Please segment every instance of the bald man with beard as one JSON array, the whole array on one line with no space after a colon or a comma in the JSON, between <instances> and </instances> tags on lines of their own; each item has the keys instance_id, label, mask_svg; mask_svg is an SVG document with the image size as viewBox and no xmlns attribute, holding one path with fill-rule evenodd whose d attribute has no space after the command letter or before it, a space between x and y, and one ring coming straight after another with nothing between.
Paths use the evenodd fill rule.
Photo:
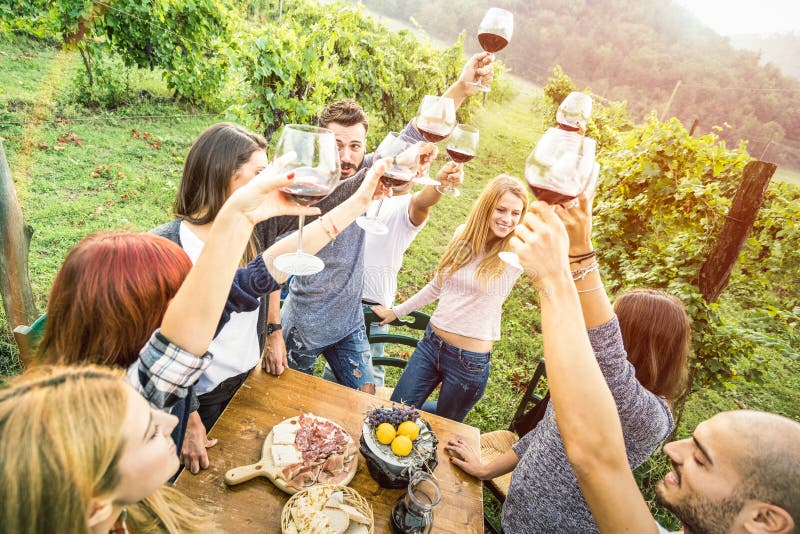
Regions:
<instances>
[{"instance_id":1,"label":"bald man with beard","mask_svg":"<svg viewBox=\"0 0 800 534\"><path fill-rule=\"evenodd\" d=\"M566 453L588 505L601 532L647 534L667 533L652 516L629 467L617 408L592 350L586 329L593 317L583 318L582 309L590 299L604 295L602 284L593 274L575 282L571 276L568 255L569 239L560 216L565 207L536 202L517 229L512 246L540 295L542 335L552 402ZM800 523L800 423L779 415L752 411L732 411L718 414L698 425L691 437L664 445L664 451L673 466L656 488L658 502L671 511L683 522L685 533L697 534L738 533L787 534L798 532ZM610 309L601 309L603 315L614 314Z\"/></svg>"}]
</instances>

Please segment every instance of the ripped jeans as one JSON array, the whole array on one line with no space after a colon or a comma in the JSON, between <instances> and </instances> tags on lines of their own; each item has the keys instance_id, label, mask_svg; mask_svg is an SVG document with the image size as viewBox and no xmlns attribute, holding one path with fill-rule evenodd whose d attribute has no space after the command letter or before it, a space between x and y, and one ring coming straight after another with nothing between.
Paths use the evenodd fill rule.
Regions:
<instances>
[{"instance_id":1,"label":"ripped jeans","mask_svg":"<svg viewBox=\"0 0 800 534\"><path fill-rule=\"evenodd\" d=\"M290 368L309 374L313 374L314 366L320 354L324 356L333 372L338 383L354 389L361 389L365 384L375 384L372 367L370 347L363 323L359 328L333 344L318 349L309 349L303 346L299 339L299 335L296 327L291 328L285 337L288 364Z\"/></svg>"}]
</instances>

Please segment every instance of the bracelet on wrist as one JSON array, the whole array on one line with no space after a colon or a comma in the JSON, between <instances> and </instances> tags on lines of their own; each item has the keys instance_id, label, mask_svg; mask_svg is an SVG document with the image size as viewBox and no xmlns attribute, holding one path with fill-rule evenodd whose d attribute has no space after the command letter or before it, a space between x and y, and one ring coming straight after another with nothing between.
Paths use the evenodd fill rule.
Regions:
<instances>
[{"instance_id":1,"label":"bracelet on wrist","mask_svg":"<svg viewBox=\"0 0 800 534\"><path fill-rule=\"evenodd\" d=\"M589 289L581 290L577 290L578 293L587 293L592 292L603 289L603 287L602 285Z\"/></svg>"},{"instance_id":2,"label":"bracelet on wrist","mask_svg":"<svg viewBox=\"0 0 800 534\"><path fill-rule=\"evenodd\" d=\"M585 267L577 269L571 271L573 281L578 281L582 280L590 273L599 270L599 265L595 260L592 263Z\"/></svg>"},{"instance_id":3,"label":"bracelet on wrist","mask_svg":"<svg viewBox=\"0 0 800 534\"><path fill-rule=\"evenodd\" d=\"M592 251L582 254L572 255L573 254L568 255L571 263L579 263L588 259L596 257L596 251L592 250Z\"/></svg>"}]
</instances>

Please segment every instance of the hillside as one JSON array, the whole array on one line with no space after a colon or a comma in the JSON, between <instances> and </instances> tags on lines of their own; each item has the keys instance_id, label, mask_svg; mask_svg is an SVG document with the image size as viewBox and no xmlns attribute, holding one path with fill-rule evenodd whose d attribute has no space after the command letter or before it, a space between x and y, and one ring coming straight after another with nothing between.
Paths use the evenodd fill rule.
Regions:
<instances>
[{"instance_id":1,"label":"hillside","mask_svg":"<svg viewBox=\"0 0 800 534\"><path fill-rule=\"evenodd\" d=\"M779 66L784 74L800 79L800 32L775 35L745 34L730 36L730 42L735 48L759 52L760 50L762 64L772 62Z\"/></svg>"},{"instance_id":2,"label":"hillside","mask_svg":"<svg viewBox=\"0 0 800 534\"><path fill-rule=\"evenodd\" d=\"M509 9L515 14L515 32L510 45L498 55L517 74L538 84L545 83L554 66L559 65L582 87L589 87L595 94L614 100L627 100L630 116L642 118L654 110L660 115L677 83L681 84L668 111L688 126L698 119L697 133L708 133L720 127L719 135L731 145L748 139L748 151L758 157L767 149L763 158L796 168L800 167L800 100L800 80L785 75L773 64L762 65L759 53L734 49L729 38L718 35L676 3L653 0L607 0L603 2L560 2L556 0L506 0L491 3ZM477 50L477 40L473 36L489 3L485 0L464 0L457 11L450 9L450 3L439 0L365 0L365 4L375 11L404 20L412 19L432 36L451 41L463 30L467 33L466 48Z\"/></svg>"}]
</instances>

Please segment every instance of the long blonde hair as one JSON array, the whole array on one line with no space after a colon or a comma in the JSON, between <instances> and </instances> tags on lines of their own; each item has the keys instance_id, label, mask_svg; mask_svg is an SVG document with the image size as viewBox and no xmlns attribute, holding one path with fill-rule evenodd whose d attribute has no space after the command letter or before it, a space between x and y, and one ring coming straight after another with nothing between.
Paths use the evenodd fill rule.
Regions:
<instances>
[{"instance_id":1,"label":"long blonde hair","mask_svg":"<svg viewBox=\"0 0 800 534\"><path fill-rule=\"evenodd\" d=\"M439 283L482 255L483 257L476 270L476 276L483 284L503 274L507 265L498 257L498 253L509 249L509 242L513 232L504 238L490 243L490 223L493 212L502 197L509 192L520 198L523 204L522 213L524 214L528 206L528 195L525 186L517 179L503 173L489 182L473 205L464 229L452 239L438 266Z\"/></svg>"},{"instance_id":2,"label":"long blonde hair","mask_svg":"<svg viewBox=\"0 0 800 534\"><path fill-rule=\"evenodd\" d=\"M46 532L90 533L87 516L91 497L109 496L120 482L119 464L125 445L123 424L126 419L128 396L136 393L124 383L122 371L93 365L77 367L39 366L10 381L10 386L0 392L0 515L0 532L19 534ZM188 498L173 489L162 487L144 501L129 507L130 517L128 522L131 532L200 532L207 513L194 509Z\"/></svg>"}]
</instances>

